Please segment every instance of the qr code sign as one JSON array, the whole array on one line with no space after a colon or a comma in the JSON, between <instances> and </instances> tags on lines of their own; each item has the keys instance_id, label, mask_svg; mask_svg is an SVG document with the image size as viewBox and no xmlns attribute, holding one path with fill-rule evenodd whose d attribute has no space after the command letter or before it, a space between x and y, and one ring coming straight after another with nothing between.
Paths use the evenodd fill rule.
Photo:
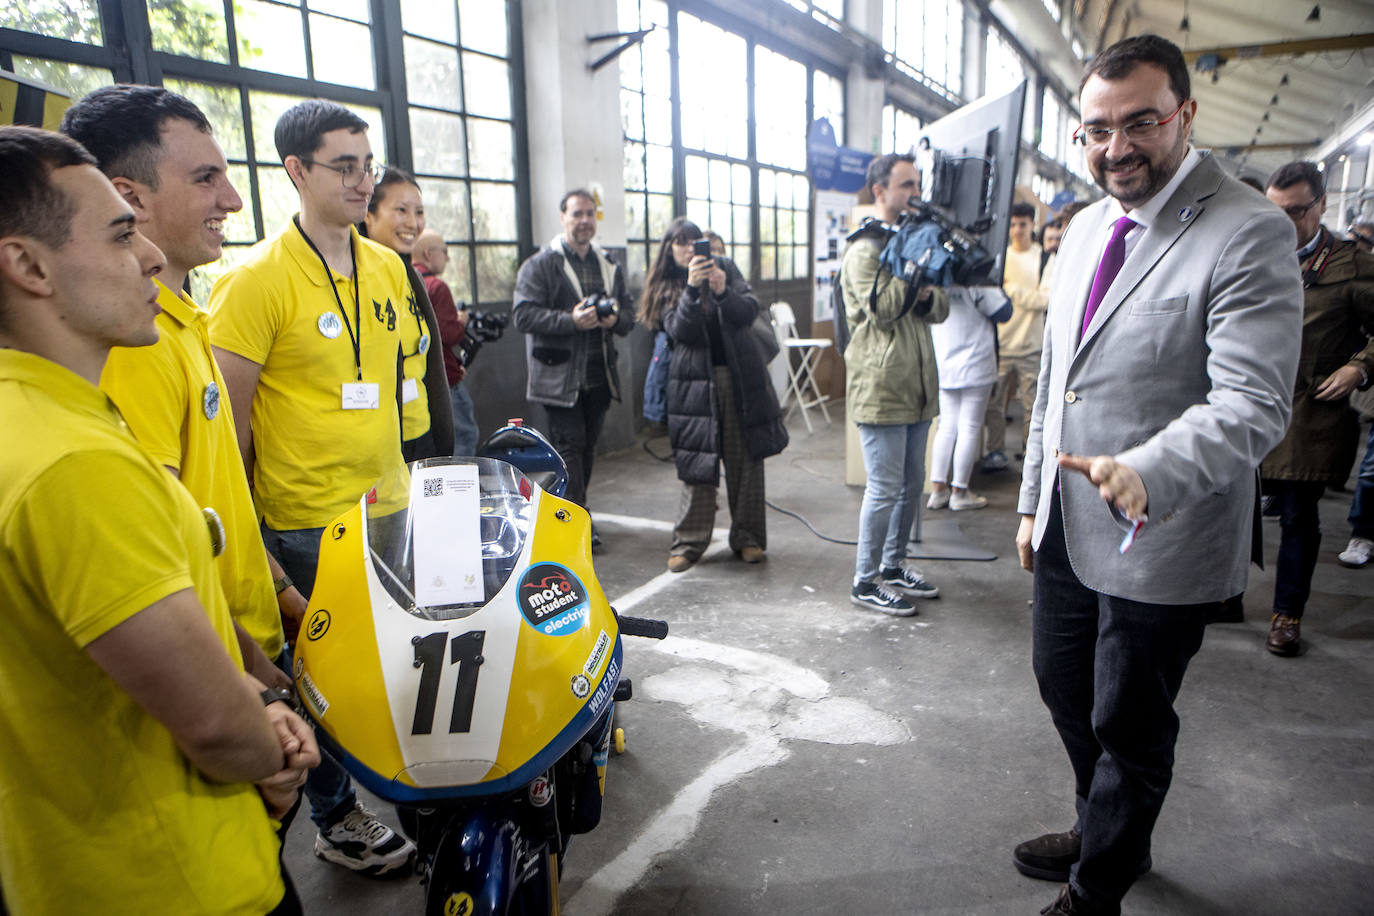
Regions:
<instances>
[{"instance_id":1,"label":"qr code sign","mask_svg":"<svg viewBox=\"0 0 1374 916\"><path fill-rule=\"evenodd\" d=\"M434 497L443 495L443 478L428 478L424 480L424 497Z\"/></svg>"}]
</instances>

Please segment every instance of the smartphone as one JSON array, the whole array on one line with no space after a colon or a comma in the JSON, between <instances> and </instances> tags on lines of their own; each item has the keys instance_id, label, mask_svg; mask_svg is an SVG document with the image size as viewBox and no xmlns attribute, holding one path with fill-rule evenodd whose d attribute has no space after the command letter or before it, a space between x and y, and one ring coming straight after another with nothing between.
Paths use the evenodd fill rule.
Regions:
<instances>
[{"instance_id":1,"label":"smartphone","mask_svg":"<svg viewBox=\"0 0 1374 916\"><path fill-rule=\"evenodd\" d=\"M706 238L701 238L694 241L693 246L693 256L711 257L711 247L710 240Z\"/></svg>"}]
</instances>

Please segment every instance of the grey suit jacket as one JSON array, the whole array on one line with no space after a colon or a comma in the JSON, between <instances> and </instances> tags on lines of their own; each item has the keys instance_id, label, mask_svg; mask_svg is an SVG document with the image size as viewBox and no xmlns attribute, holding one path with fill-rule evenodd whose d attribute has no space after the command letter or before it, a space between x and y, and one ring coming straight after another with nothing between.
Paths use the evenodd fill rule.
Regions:
<instances>
[{"instance_id":1,"label":"grey suit jacket","mask_svg":"<svg viewBox=\"0 0 1374 916\"><path fill-rule=\"evenodd\" d=\"M1099 231L1115 202L1107 198L1076 216L1063 238L1051 290L1041 368L1020 492L1019 512L1036 515L1033 544L1038 548L1046 527L1061 451L1082 456L1113 455L1140 473L1148 493L1148 522L1127 554L1118 551L1127 527L1082 473L1059 475L1068 556L1078 579L1094 591L1158 605L1220 601L1244 591L1250 549L1255 469L1286 431L1300 342L1303 296L1296 256L1295 228L1282 211L1222 171L1207 153L1144 232L1079 342L1079 330L1104 239Z\"/></svg>"}]
</instances>

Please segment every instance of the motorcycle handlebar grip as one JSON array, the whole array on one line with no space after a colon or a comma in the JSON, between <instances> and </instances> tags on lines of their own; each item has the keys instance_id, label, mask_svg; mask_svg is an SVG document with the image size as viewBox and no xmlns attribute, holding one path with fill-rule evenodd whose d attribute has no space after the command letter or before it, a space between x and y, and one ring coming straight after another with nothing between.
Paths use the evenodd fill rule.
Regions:
<instances>
[{"instance_id":1,"label":"motorcycle handlebar grip","mask_svg":"<svg viewBox=\"0 0 1374 916\"><path fill-rule=\"evenodd\" d=\"M622 635L634 636L657 639L663 639L668 635L669 629L667 622L662 620L625 616L617 614L618 625Z\"/></svg>"}]
</instances>

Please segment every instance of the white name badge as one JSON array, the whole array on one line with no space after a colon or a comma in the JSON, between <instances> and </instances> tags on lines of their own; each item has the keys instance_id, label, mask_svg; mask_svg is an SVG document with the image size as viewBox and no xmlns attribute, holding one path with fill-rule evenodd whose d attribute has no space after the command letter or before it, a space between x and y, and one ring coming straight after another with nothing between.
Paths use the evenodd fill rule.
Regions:
<instances>
[{"instance_id":1,"label":"white name badge","mask_svg":"<svg viewBox=\"0 0 1374 916\"><path fill-rule=\"evenodd\" d=\"M402 403L408 403L415 400L419 397L418 392L418 384L417 379L411 378L407 378L403 380L402 395Z\"/></svg>"},{"instance_id":2,"label":"white name badge","mask_svg":"<svg viewBox=\"0 0 1374 916\"><path fill-rule=\"evenodd\" d=\"M354 383L344 383L342 387L341 406L345 410L379 409L379 385L375 383L356 382Z\"/></svg>"}]
</instances>

